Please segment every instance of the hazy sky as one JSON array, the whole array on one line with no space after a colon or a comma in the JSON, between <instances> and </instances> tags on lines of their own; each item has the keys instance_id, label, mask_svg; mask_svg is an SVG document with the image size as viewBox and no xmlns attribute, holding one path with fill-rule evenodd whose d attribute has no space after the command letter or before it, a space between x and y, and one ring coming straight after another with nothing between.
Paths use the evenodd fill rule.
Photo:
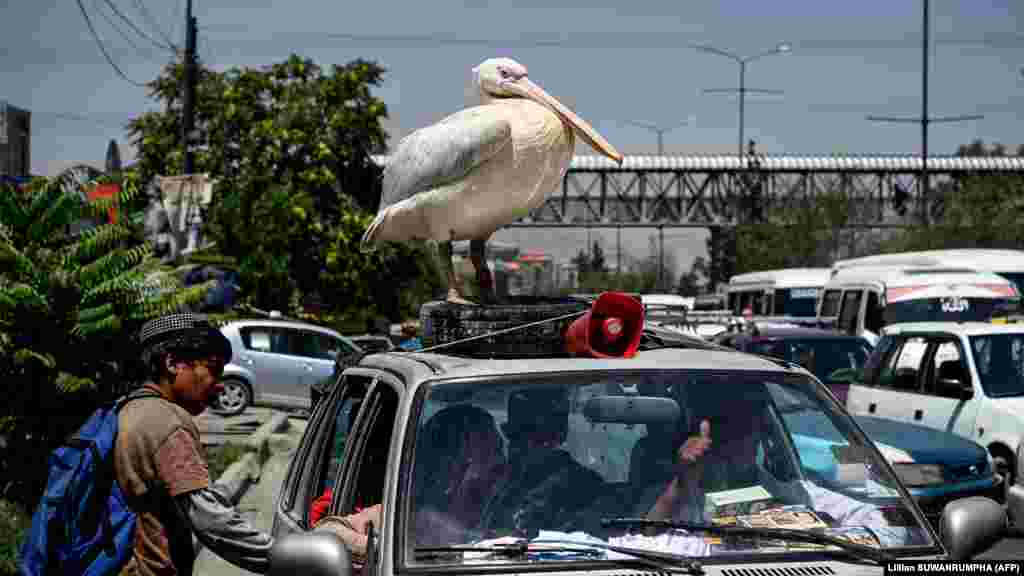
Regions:
<instances>
[{"instance_id":1,"label":"hazy sky","mask_svg":"<svg viewBox=\"0 0 1024 576\"><path fill-rule=\"evenodd\" d=\"M511 56L527 66L533 80L574 108L625 154L656 152L656 133L627 124L629 120L667 127L688 119L689 124L664 134L666 153L734 152L738 139L737 99L731 94L703 94L703 89L737 87L739 66L731 60L693 50L691 44L707 44L745 56L788 42L793 52L752 62L747 71L747 87L784 90L784 95L747 95L746 137L758 140L760 150L772 154L920 153L920 129L915 125L870 123L864 115L920 115L922 0L772 0L486 1L463 1L195 0L201 60L217 69L268 64L295 52L325 65L366 57L386 67L385 83L375 92L389 106L388 132L394 139L465 106L470 68L490 56ZM154 106L144 90L122 79L102 56L75 0L6 0L0 16L0 99L33 110L32 171L45 174L70 161L102 162L109 138L118 139L126 161L134 156L121 126L131 117ZM982 113L984 120L932 127L929 151L944 155L974 138L1016 144L1024 141L1024 33L1020 33L1024 4L1018 0L933 0L930 111L933 117ZM154 39L183 46L185 0L81 0L117 65L136 83L152 79L172 54L139 37L109 11L108 1ZM631 247L646 252L648 232L629 234ZM117 22L136 46L129 44L106 19ZM671 232L682 241L700 232Z\"/></svg>"}]
</instances>

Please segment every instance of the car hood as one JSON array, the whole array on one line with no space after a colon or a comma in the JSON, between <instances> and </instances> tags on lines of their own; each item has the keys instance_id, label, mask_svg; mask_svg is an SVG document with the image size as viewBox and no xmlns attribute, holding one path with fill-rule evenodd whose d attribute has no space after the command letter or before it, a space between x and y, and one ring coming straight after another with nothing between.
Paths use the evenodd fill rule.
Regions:
<instances>
[{"instance_id":1,"label":"car hood","mask_svg":"<svg viewBox=\"0 0 1024 576\"><path fill-rule=\"evenodd\" d=\"M987 461L987 454L984 448L975 442L963 438L952 433L898 421L868 416L856 416L855 420L875 444L885 444L909 455L914 462L923 464L968 465ZM886 453L887 459L893 460Z\"/></svg>"}]
</instances>

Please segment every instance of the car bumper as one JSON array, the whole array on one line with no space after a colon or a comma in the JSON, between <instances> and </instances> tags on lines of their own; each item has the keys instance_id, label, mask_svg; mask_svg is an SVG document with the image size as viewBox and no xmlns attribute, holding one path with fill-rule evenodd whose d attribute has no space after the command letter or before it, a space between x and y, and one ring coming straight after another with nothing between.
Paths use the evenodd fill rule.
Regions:
<instances>
[{"instance_id":1,"label":"car bumper","mask_svg":"<svg viewBox=\"0 0 1024 576\"><path fill-rule=\"evenodd\" d=\"M932 488L907 488L933 526L938 526L938 521L946 504L954 500L974 496L983 496L1002 503L1004 490L1003 479L997 474L990 477L972 481ZM1024 510L1024 487L1021 487L1022 491L1022 510Z\"/></svg>"}]
</instances>

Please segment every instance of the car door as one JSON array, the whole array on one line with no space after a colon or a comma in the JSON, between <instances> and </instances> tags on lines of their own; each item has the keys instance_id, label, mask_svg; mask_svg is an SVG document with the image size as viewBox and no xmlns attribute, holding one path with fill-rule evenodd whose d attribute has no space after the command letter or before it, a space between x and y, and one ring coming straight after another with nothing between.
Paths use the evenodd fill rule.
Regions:
<instances>
[{"instance_id":1,"label":"car door","mask_svg":"<svg viewBox=\"0 0 1024 576\"><path fill-rule=\"evenodd\" d=\"M376 378L372 371L357 369L344 373L325 401L320 402L313 412L310 422L287 472L279 493L274 517L273 534L278 538L288 533L311 530L310 517L314 506L330 488L333 493L328 495L327 502L333 494L334 483L346 454L352 444L352 435L356 431L366 395Z\"/></svg>"},{"instance_id":2,"label":"car door","mask_svg":"<svg viewBox=\"0 0 1024 576\"><path fill-rule=\"evenodd\" d=\"M257 325L242 326L239 330L245 349L239 359L241 365L253 372L253 389L255 402L276 404L281 403L288 390L297 386L298 373L296 369L296 363L290 352L292 344L287 330L276 326Z\"/></svg>"},{"instance_id":3,"label":"car door","mask_svg":"<svg viewBox=\"0 0 1024 576\"><path fill-rule=\"evenodd\" d=\"M880 364L868 378L865 386L851 388L848 409L855 414L865 414L903 421L913 421L914 406L920 406L925 398L922 392L922 375L931 343L927 338L920 336L900 336L895 339L891 349L880 359Z\"/></svg>"},{"instance_id":4,"label":"car door","mask_svg":"<svg viewBox=\"0 0 1024 576\"><path fill-rule=\"evenodd\" d=\"M300 361L302 369L300 383L305 397L309 399L309 387L314 385L323 380L332 376L338 354L349 355L356 349L342 340L328 333L310 330L297 330L295 335L297 348L296 352L301 356Z\"/></svg>"},{"instance_id":5,"label":"car door","mask_svg":"<svg viewBox=\"0 0 1024 576\"><path fill-rule=\"evenodd\" d=\"M960 375L959 380L966 386L971 386L971 378L965 351L956 337L936 336L933 351L928 361L924 383L925 400L914 410L914 421L928 427L952 432L976 441L980 441L975 424L980 402L979 398L964 399L960 388L946 384L940 376Z\"/></svg>"}]
</instances>

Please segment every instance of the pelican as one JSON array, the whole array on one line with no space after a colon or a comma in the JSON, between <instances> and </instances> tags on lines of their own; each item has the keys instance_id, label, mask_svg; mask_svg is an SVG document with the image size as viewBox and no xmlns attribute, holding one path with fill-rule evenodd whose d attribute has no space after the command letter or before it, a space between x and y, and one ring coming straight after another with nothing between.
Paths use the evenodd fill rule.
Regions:
<instances>
[{"instance_id":1,"label":"pelican","mask_svg":"<svg viewBox=\"0 0 1024 576\"><path fill-rule=\"evenodd\" d=\"M363 249L375 242L425 240L439 242L448 285L447 301L472 304L460 295L452 261L452 242L470 239L470 254L480 288L481 301L494 301L493 280L485 258L486 241L500 228L527 215L542 204L546 196L560 185L572 158L577 134L598 152L621 164L623 156L584 120L528 78L526 66L508 58L492 58L471 69L481 104L466 108L404 137L391 155L384 172L381 208L361 239Z\"/></svg>"}]
</instances>

